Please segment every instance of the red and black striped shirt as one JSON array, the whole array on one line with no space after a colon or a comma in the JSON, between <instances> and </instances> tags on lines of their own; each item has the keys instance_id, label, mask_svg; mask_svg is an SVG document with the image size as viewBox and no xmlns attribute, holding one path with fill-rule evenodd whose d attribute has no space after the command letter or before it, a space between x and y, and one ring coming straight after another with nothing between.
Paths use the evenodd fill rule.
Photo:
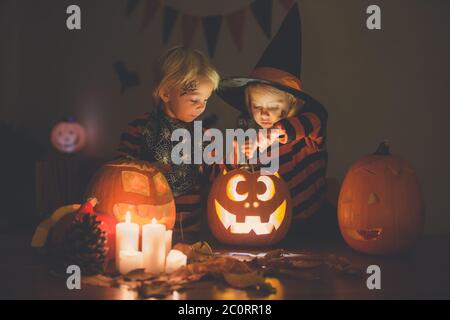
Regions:
<instances>
[{"instance_id":1,"label":"red and black striped shirt","mask_svg":"<svg viewBox=\"0 0 450 320\"><path fill-rule=\"evenodd\" d=\"M290 191L293 202L293 215L294 219L303 219L307 218L319 210L322 206L325 200L326 192L326 171L328 159L328 154L326 150L326 130L328 114L325 108L318 101L311 100L306 102L298 114L294 116L280 120L277 124L285 131L287 135L279 145L279 168L278 172L289 186ZM225 167L230 170L236 167L236 165L216 165L211 174L214 178Z\"/></svg>"}]
</instances>

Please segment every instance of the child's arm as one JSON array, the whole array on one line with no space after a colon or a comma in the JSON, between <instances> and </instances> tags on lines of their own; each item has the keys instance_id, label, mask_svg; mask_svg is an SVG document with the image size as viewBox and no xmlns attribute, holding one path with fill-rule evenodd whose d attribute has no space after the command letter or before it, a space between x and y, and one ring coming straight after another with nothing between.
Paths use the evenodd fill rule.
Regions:
<instances>
[{"instance_id":1,"label":"child's arm","mask_svg":"<svg viewBox=\"0 0 450 320\"><path fill-rule=\"evenodd\" d=\"M326 109L319 103L315 101L308 101L303 107L298 115L283 119L278 122L275 127L281 130L286 135L280 139L280 143L285 144L306 137L306 136L312 139L319 146L323 144L325 137L325 132L328 116Z\"/></svg>"},{"instance_id":2,"label":"child's arm","mask_svg":"<svg viewBox=\"0 0 450 320\"><path fill-rule=\"evenodd\" d=\"M118 152L118 157L120 158L125 157L123 158L141 159L141 152L144 141L142 133L143 127L146 120L145 116L133 121L129 123L125 132L121 136L119 146L117 150Z\"/></svg>"}]
</instances>

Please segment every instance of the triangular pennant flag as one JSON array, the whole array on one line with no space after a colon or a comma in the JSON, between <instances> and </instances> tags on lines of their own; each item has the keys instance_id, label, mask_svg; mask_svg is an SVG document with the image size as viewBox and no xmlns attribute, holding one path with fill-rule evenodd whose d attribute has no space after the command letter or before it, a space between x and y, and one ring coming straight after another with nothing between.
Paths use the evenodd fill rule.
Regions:
<instances>
[{"instance_id":1,"label":"triangular pennant flag","mask_svg":"<svg viewBox=\"0 0 450 320\"><path fill-rule=\"evenodd\" d=\"M128 16L135 10L137 6L140 2L140 0L128 0L127 4L127 8L126 15Z\"/></svg>"},{"instance_id":2,"label":"triangular pennant flag","mask_svg":"<svg viewBox=\"0 0 450 320\"><path fill-rule=\"evenodd\" d=\"M146 28L149 23L150 23L161 4L161 0L145 0L144 17L142 21L141 27L141 31Z\"/></svg>"},{"instance_id":3,"label":"triangular pennant flag","mask_svg":"<svg viewBox=\"0 0 450 320\"><path fill-rule=\"evenodd\" d=\"M220 29L222 21L222 16L220 15L217 15L213 16L207 16L202 19L203 28L208 47L208 50L210 57L213 57L215 52L218 36Z\"/></svg>"},{"instance_id":4,"label":"triangular pennant flag","mask_svg":"<svg viewBox=\"0 0 450 320\"><path fill-rule=\"evenodd\" d=\"M286 11L289 11L294 4L295 4L296 0L279 0L279 1L283 7L284 7Z\"/></svg>"},{"instance_id":5,"label":"triangular pennant flag","mask_svg":"<svg viewBox=\"0 0 450 320\"><path fill-rule=\"evenodd\" d=\"M262 29L267 38L270 39L271 35L272 17L272 0L257 0L252 2L250 6L253 13L258 23Z\"/></svg>"},{"instance_id":6,"label":"triangular pennant flag","mask_svg":"<svg viewBox=\"0 0 450 320\"><path fill-rule=\"evenodd\" d=\"M177 19L179 12L169 6L165 6L163 16L163 42L165 45L168 41L170 37L172 31Z\"/></svg>"},{"instance_id":7,"label":"triangular pennant flag","mask_svg":"<svg viewBox=\"0 0 450 320\"><path fill-rule=\"evenodd\" d=\"M190 47L193 37L197 27L199 21L198 17L187 14L182 15L182 41L184 46L189 47Z\"/></svg>"},{"instance_id":8,"label":"triangular pennant flag","mask_svg":"<svg viewBox=\"0 0 450 320\"><path fill-rule=\"evenodd\" d=\"M243 43L244 27L246 16L247 8L244 7L244 8L234 12L226 16L226 18L229 30L232 36L232 38L236 46L240 52L242 51Z\"/></svg>"}]
</instances>

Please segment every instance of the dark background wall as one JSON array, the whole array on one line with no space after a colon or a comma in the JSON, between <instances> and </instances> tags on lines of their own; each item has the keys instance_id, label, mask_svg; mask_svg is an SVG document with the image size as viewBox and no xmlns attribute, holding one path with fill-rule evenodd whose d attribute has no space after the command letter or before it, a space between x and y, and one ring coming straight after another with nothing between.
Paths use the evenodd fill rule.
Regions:
<instances>
[{"instance_id":1,"label":"dark background wall","mask_svg":"<svg viewBox=\"0 0 450 320\"><path fill-rule=\"evenodd\" d=\"M450 1L432 0L361 1L303 0L299 2L303 25L303 80L305 89L322 102L329 110L328 145L330 156L328 176L341 181L352 162L362 155L372 152L381 139L389 138L393 152L409 160L416 169L423 187L427 211L426 232L430 234L450 234L450 203L447 198L450 193L449 111L450 103L449 83L450 29ZM129 120L151 108L151 66L155 58L168 48L181 42L181 30L179 18L167 46L161 43L161 11L156 12L155 18L143 32L139 32L143 11L142 3L128 18L125 14L126 1L96 0L67 1L63 0L0 0L0 58L0 118L2 124L23 137L20 144L9 145L2 139L2 157L9 159L16 169L9 169L8 179L25 179L33 173L30 164L49 150L49 134L52 127L64 114L73 113L87 129L90 143L85 155L92 157L110 157L114 152L120 134ZM235 48L228 30L223 24L213 62L223 76L248 74L268 42L252 15L248 13L244 37L244 49L241 53ZM213 1L209 0L167 1L179 11L196 15L223 14L246 5L250 0ZM122 94L112 66L118 60L124 60L128 68L139 72L141 85ZM213 96L206 112L219 114L219 127L233 127L237 112ZM68 31L65 25L66 7L77 3L82 9L82 31ZM369 4L378 4L382 10L382 30L370 31L365 28L366 9ZM274 1L272 35L276 32L286 12L278 1ZM199 26L193 40L193 46L207 52L204 36ZM15 202L33 201L16 194Z\"/></svg>"}]
</instances>

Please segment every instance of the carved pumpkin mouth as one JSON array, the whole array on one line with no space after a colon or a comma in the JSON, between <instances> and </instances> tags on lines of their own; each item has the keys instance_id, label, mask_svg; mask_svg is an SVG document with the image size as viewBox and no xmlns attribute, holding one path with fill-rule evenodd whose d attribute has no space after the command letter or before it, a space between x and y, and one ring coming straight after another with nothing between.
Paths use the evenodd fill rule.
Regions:
<instances>
[{"instance_id":1,"label":"carved pumpkin mouth","mask_svg":"<svg viewBox=\"0 0 450 320\"><path fill-rule=\"evenodd\" d=\"M78 137L75 137L75 139L73 139L70 141L68 141L65 139L59 141L61 148L65 149L66 150L71 151L75 148L78 143Z\"/></svg>"},{"instance_id":2,"label":"carved pumpkin mouth","mask_svg":"<svg viewBox=\"0 0 450 320\"><path fill-rule=\"evenodd\" d=\"M132 218L132 222L140 224L144 224L151 223L152 218L156 218L158 223L166 224L171 220L170 215L171 210L176 206L173 200L165 204L159 205L142 204L140 205L135 205L124 203L118 203L114 205L113 209L113 213L117 220L118 221L125 221L126 212L130 212Z\"/></svg>"},{"instance_id":3,"label":"carved pumpkin mouth","mask_svg":"<svg viewBox=\"0 0 450 320\"><path fill-rule=\"evenodd\" d=\"M351 235L354 239L358 240L367 241L378 240L381 238L382 232L382 228L372 228L370 229L356 229L351 231Z\"/></svg>"},{"instance_id":4,"label":"carved pumpkin mouth","mask_svg":"<svg viewBox=\"0 0 450 320\"><path fill-rule=\"evenodd\" d=\"M237 222L237 216L234 214L223 208L217 200L215 200L215 208L218 216L223 226L233 234L248 234L252 231L257 235L267 235L272 233L273 229L278 230L284 220L286 211L286 201L285 199L272 214L270 214L268 222L261 222L261 217L257 216L247 215L244 222Z\"/></svg>"}]
</instances>

